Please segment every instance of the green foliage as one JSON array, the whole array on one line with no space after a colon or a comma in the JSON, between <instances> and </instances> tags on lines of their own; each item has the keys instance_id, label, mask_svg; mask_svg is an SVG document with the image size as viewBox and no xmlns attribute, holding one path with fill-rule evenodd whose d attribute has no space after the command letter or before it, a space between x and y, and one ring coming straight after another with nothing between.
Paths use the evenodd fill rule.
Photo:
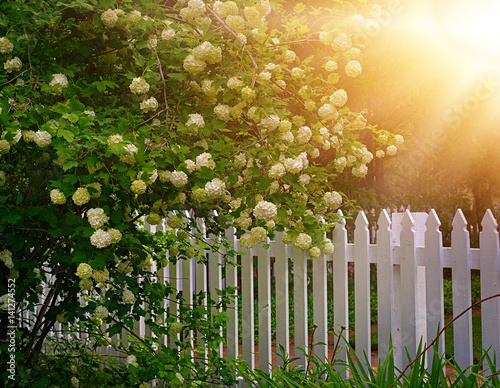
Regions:
<instances>
[{"instance_id":1,"label":"green foliage","mask_svg":"<svg viewBox=\"0 0 500 388\"><path fill-rule=\"evenodd\" d=\"M201 294L193 307L187 305L174 285L154 275L167 265L194 257L203 264L208 258L198 247L233 256L225 239L211 245L204 241L205 235L219 236L229 227L236 227L242 246L250 247L285 229L290 231L290 241L305 250L325 247L324 231L338 219L336 208L353 206L348 196L366 174L374 152L395 145L393 137L368 149L361 140L382 134L346 103L348 93L335 85L336 79L356 78L363 61L351 20L352 12L370 12L368 5L336 4L326 16L306 6L288 11L277 2L259 1L254 4L238 0L229 11L221 2L195 0L174 2L141 1L139 5L127 0L4 1L0 5L0 88L0 300L0 352L8 354L7 333L10 312L17 316L16 358L20 380L36 383L45 341L57 322L83 326L93 336L113 335L132 329L141 318L154 335L121 352L135 356L150 369L130 368L129 384L150 379L168 380L178 372L187 380L190 368L201 382L231 382L232 378L216 349L223 340L218 331L226 319L225 313L211 316ZM185 342L179 343L178 353L160 346L155 338L175 334L174 323L182 324L182 331L199 333L211 356L205 365L192 365L184 358ZM208 296L222 311L231 296L229 292ZM143 220L154 226L175 212L179 215L153 234ZM180 303L178 312L166 307L165 299ZM8 377L4 357L0 362L2 380ZM68 352L54 353L54 358L69 358ZM206 230L201 230L196 220L203 218ZM9 282L15 282L15 290L6 289ZM151 354L165 363L163 368Z\"/></svg>"}]
</instances>

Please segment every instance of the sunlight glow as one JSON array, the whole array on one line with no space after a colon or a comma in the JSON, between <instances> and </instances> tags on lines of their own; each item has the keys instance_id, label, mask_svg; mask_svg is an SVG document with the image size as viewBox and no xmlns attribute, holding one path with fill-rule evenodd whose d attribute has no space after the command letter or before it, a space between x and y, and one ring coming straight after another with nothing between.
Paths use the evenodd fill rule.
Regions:
<instances>
[{"instance_id":1,"label":"sunlight glow","mask_svg":"<svg viewBox=\"0 0 500 388\"><path fill-rule=\"evenodd\" d=\"M460 49L465 51L466 54L476 56L481 60L488 59L500 63L500 2L494 0L472 1L452 1L446 7L436 14L436 21L446 40Z\"/></svg>"}]
</instances>

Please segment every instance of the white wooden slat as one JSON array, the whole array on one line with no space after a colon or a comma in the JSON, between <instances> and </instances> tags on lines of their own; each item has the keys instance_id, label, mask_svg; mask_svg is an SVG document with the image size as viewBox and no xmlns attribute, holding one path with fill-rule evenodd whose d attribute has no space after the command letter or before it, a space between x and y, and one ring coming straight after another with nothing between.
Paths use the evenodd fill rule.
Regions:
<instances>
[{"instance_id":1,"label":"white wooden slat","mask_svg":"<svg viewBox=\"0 0 500 388\"><path fill-rule=\"evenodd\" d=\"M267 373L271 372L272 368L272 349L271 326L271 277L270 258L269 251L264 249L262 245L257 246L258 264L258 272L257 276L258 286L258 311L259 333L259 369Z\"/></svg>"},{"instance_id":2,"label":"white wooden slat","mask_svg":"<svg viewBox=\"0 0 500 388\"><path fill-rule=\"evenodd\" d=\"M181 282L180 281L181 276L180 273L181 265L177 262L175 263L169 262L168 267L168 271L169 281L172 286L175 290L170 302L169 309L169 314L174 317L178 316L180 309L180 302L177 298L177 295L180 289ZM169 338L169 346L172 348L177 348L177 345L175 343L176 340L180 339L180 334L171 334ZM178 318L175 318L175 321L178 322Z\"/></svg>"},{"instance_id":3,"label":"white wooden slat","mask_svg":"<svg viewBox=\"0 0 500 388\"><path fill-rule=\"evenodd\" d=\"M233 294L233 298L228 305L227 313L229 320L227 323L227 354L228 358L235 358L239 356L238 323L238 302L236 298L239 290L235 289L237 293ZM238 287L238 281L236 261L237 257L236 256L232 257L228 255L226 257L227 262L225 266L226 276L226 286L236 288ZM229 245L228 250L234 249L235 230L233 227L226 230L225 235Z\"/></svg>"},{"instance_id":4,"label":"white wooden slat","mask_svg":"<svg viewBox=\"0 0 500 388\"><path fill-rule=\"evenodd\" d=\"M222 254L219 252L209 252L209 281L210 299L216 303L220 303L220 297L216 291L222 289ZM217 236L210 235L209 239L212 245L218 244L219 240ZM212 317L220 313L220 309L215 306L212 306L211 311ZM218 347L219 354L223 355L223 345L221 342ZM220 334L222 337L222 327L220 330Z\"/></svg>"},{"instance_id":5,"label":"white wooden slat","mask_svg":"<svg viewBox=\"0 0 500 388\"><path fill-rule=\"evenodd\" d=\"M356 352L359 358L364 361L366 356L369 362L371 359L371 333L370 310L370 267L368 255L369 243L369 238L368 221L363 211L359 212L355 222L354 241L355 246L354 253L354 268L355 322L355 346Z\"/></svg>"},{"instance_id":6,"label":"white wooden slat","mask_svg":"<svg viewBox=\"0 0 500 388\"><path fill-rule=\"evenodd\" d=\"M480 233L480 241L481 279L481 298L485 298L499 293L499 235L497 229L497 223L491 211L489 209L485 214L482 221L482 230ZM500 307L500 298L496 298L482 303L481 309L482 337L483 349L489 349L489 353L492 359L496 352L497 358L500 353L500 319L499 315Z\"/></svg>"},{"instance_id":7,"label":"white wooden slat","mask_svg":"<svg viewBox=\"0 0 500 388\"><path fill-rule=\"evenodd\" d=\"M442 254L442 234L439 229L441 223L434 209L432 209L426 222L425 241L425 248L426 264L425 268L426 304L426 317L421 317L427 320L427 338L423 340L426 343L430 342L444 325L444 300L443 277ZM431 370L434 352L434 348L430 348L427 354L427 360L429 368ZM438 350L440 354L444 354L445 344L444 335L439 339Z\"/></svg>"},{"instance_id":8,"label":"white wooden slat","mask_svg":"<svg viewBox=\"0 0 500 388\"><path fill-rule=\"evenodd\" d=\"M196 271L195 278L195 290L196 294L203 293L204 296L202 302L202 306L207 306L208 281L207 272L207 265L202 262L197 262L195 266ZM207 349L202 347L204 343L202 339L204 333L196 333L199 343L200 343L198 356L203 360L206 360L208 355ZM196 221L198 231L201 235L201 238L205 239L206 233L205 225L203 220L198 218ZM200 249L200 255L207 257L207 252L202 248L200 246L199 242L196 242L196 248ZM203 315L202 318L206 320L206 315Z\"/></svg>"},{"instance_id":9,"label":"white wooden slat","mask_svg":"<svg viewBox=\"0 0 500 388\"><path fill-rule=\"evenodd\" d=\"M417 274L415 231L413 219L409 211L406 211L401 222L402 226L400 241L402 254L400 269L401 291L401 303L400 307L401 315L401 323L402 347L407 351L409 356L413 359L416 354L419 339L417 331L417 308L418 304L417 297L417 293L415 281Z\"/></svg>"},{"instance_id":10,"label":"white wooden slat","mask_svg":"<svg viewBox=\"0 0 500 388\"><path fill-rule=\"evenodd\" d=\"M327 292L327 257L322 253L320 257L312 259L313 308L313 321L316 326L314 333L314 355L320 360L324 362L328 362L328 315Z\"/></svg>"},{"instance_id":11,"label":"white wooden slat","mask_svg":"<svg viewBox=\"0 0 500 388\"><path fill-rule=\"evenodd\" d=\"M285 352L289 355L290 349L289 342L289 281L288 252L289 246L286 246L282 241L282 232L277 232L275 238L275 251L274 253L276 258L274 266L275 271L275 282L276 286L275 290L276 310L276 338L277 350L279 350L279 345L283 346ZM278 357L277 362L279 366L284 366L284 360Z\"/></svg>"},{"instance_id":12,"label":"white wooden slat","mask_svg":"<svg viewBox=\"0 0 500 388\"><path fill-rule=\"evenodd\" d=\"M194 263L193 258L189 258L182 261L182 290L183 304L189 306L193 306L193 300L194 286L192 277L194 269ZM189 348L187 350L187 354L192 357L193 355L192 349L194 344L193 339L194 332L189 331L187 335L184 339L184 342L189 344Z\"/></svg>"},{"instance_id":13,"label":"white wooden slat","mask_svg":"<svg viewBox=\"0 0 500 388\"><path fill-rule=\"evenodd\" d=\"M384 209L379 216L378 223L379 229L377 233L377 282L378 304L378 357L383 362L386 358L390 349L391 332L393 335L392 341L401 342L393 337L397 332L393 329L395 328L394 315L394 295L393 291L394 283L393 256L391 230L391 222L386 211Z\"/></svg>"},{"instance_id":14,"label":"white wooden slat","mask_svg":"<svg viewBox=\"0 0 500 388\"><path fill-rule=\"evenodd\" d=\"M309 256L308 253L294 246L293 251L293 274L294 296L294 344L295 348L294 353L294 357L298 359L294 363L301 368L305 369L307 366L306 355L308 352L308 322L307 299L307 260Z\"/></svg>"},{"instance_id":15,"label":"white wooden slat","mask_svg":"<svg viewBox=\"0 0 500 388\"><path fill-rule=\"evenodd\" d=\"M341 211L339 209L338 214L340 218L340 222L336 225L332 235L332 241L335 247L333 255L333 276L334 290L333 294L334 302L334 330L337 335L341 332L344 337L348 340L349 336L348 294L348 277L347 244L347 233L345 220ZM342 345L335 356L336 359L345 363L348 359L347 352L345 344L341 340L340 344ZM342 377L346 377L348 372L347 370L343 370ZM342 332L341 327L346 327Z\"/></svg>"},{"instance_id":16,"label":"white wooden slat","mask_svg":"<svg viewBox=\"0 0 500 388\"><path fill-rule=\"evenodd\" d=\"M454 260L452 271L453 314L455 317L471 305L471 262L470 239L469 233L467 229L467 222L461 210L459 208L452 222L451 249L451 256ZM472 313L472 311L468 311L453 323L454 341L454 348L455 362L463 369L472 365L473 361Z\"/></svg>"},{"instance_id":17,"label":"white wooden slat","mask_svg":"<svg viewBox=\"0 0 500 388\"><path fill-rule=\"evenodd\" d=\"M242 262L241 282L242 314L242 357L251 369L255 369L255 336L254 313L254 282L253 249L239 248L242 253L241 264Z\"/></svg>"}]
</instances>

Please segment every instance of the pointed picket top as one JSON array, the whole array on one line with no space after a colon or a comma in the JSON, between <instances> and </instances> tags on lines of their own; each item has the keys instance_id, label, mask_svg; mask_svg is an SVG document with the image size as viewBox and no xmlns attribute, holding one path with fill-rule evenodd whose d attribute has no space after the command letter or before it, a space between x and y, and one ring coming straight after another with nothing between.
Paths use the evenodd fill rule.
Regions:
<instances>
[{"instance_id":1,"label":"pointed picket top","mask_svg":"<svg viewBox=\"0 0 500 388\"><path fill-rule=\"evenodd\" d=\"M345 230L346 228L346 221L343 214L342 210L339 209L337 212L337 214L339 217L339 222L341 226L341 229Z\"/></svg>"},{"instance_id":2,"label":"pointed picket top","mask_svg":"<svg viewBox=\"0 0 500 388\"><path fill-rule=\"evenodd\" d=\"M379 227L379 230L389 230L391 229L391 225L392 223L387 211L384 209L383 209L380 214L377 222Z\"/></svg>"},{"instance_id":3,"label":"pointed picket top","mask_svg":"<svg viewBox=\"0 0 500 388\"><path fill-rule=\"evenodd\" d=\"M409 230L410 230L413 232L415 232L415 223L413 218L409 210L407 209L404 213L401 223L402 229L402 231Z\"/></svg>"},{"instance_id":4,"label":"pointed picket top","mask_svg":"<svg viewBox=\"0 0 500 388\"><path fill-rule=\"evenodd\" d=\"M439 228L441 225L441 223L437 214L435 210L431 209L428 216L425 224L426 228L426 235L430 235L431 233L435 233L440 234L441 232Z\"/></svg>"},{"instance_id":5,"label":"pointed picket top","mask_svg":"<svg viewBox=\"0 0 500 388\"><path fill-rule=\"evenodd\" d=\"M483 230L483 232L490 231L497 231L498 224L491 210L489 209L488 209L485 214L483 218L481 223Z\"/></svg>"},{"instance_id":6,"label":"pointed picket top","mask_svg":"<svg viewBox=\"0 0 500 388\"><path fill-rule=\"evenodd\" d=\"M364 211L360 211L357 216L356 220L355 221L355 230L359 230L364 229L368 230L369 223L365 214Z\"/></svg>"},{"instance_id":7,"label":"pointed picket top","mask_svg":"<svg viewBox=\"0 0 500 388\"><path fill-rule=\"evenodd\" d=\"M452 222L452 235L460 233L460 234L464 234L464 232L468 233L468 231L467 227L468 223L461 209L459 208L456 213L454 218Z\"/></svg>"}]
</instances>

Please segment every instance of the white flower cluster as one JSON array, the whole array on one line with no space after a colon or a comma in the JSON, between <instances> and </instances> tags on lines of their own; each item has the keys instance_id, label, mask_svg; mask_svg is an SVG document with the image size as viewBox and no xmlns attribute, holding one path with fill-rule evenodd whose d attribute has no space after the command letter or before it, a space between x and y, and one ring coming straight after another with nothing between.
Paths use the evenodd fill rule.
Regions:
<instances>
[{"instance_id":1,"label":"white flower cluster","mask_svg":"<svg viewBox=\"0 0 500 388\"><path fill-rule=\"evenodd\" d=\"M302 69L298 67L295 67L291 69L291 75L292 77L297 79L302 78L305 74L305 70Z\"/></svg>"},{"instance_id":2,"label":"white flower cluster","mask_svg":"<svg viewBox=\"0 0 500 388\"><path fill-rule=\"evenodd\" d=\"M318 109L318 113L321 118L325 120L333 120L337 119L339 115L334 105L327 103L322 106Z\"/></svg>"},{"instance_id":3,"label":"white flower cluster","mask_svg":"<svg viewBox=\"0 0 500 388\"><path fill-rule=\"evenodd\" d=\"M78 206L82 206L90 201L91 197L87 189L85 188L79 187L75 192L72 197L73 202Z\"/></svg>"},{"instance_id":4,"label":"white flower cluster","mask_svg":"<svg viewBox=\"0 0 500 388\"><path fill-rule=\"evenodd\" d=\"M129 12L126 17L127 19L128 20L133 23L137 23L140 20L141 16L142 16L140 11L136 10Z\"/></svg>"},{"instance_id":5,"label":"white flower cluster","mask_svg":"<svg viewBox=\"0 0 500 388\"><path fill-rule=\"evenodd\" d=\"M224 194L226 187L225 182L224 182L218 178L215 178L205 184L205 191L208 199L213 200L220 198Z\"/></svg>"},{"instance_id":6,"label":"white flower cluster","mask_svg":"<svg viewBox=\"0 0 500 388\"><path fill-rule=\"evenodd\" d=\"M157 225L161 223L162 219L162 217L158 214L154 212L152 212L147 216L146 220L148 224L153 225Z\"/></svg>"},{"instance_id":7,"label":"white flower cluster","mask_svg":"<svg viewBox=\"0 0 500 388\"><path fill-rule=\"evenodd\" d=\"M4 171L0 171L0 187L4 185L6 181L7 177L5 172Z\"/></svg>"},{"instance_id":8,"label":"white flower cluster","mask_svg":"<svg viewBox=\"0 0 500 388\"><path fill-rule=\"evenodd\" d=\"M175 171L171 173L170 177L170 181L174 186L179 188L183 187L187 184L188 180L188 178L186 174L182 171Z\"/></svg>"},{"instance_id":9,"label":"white flower cluster","mask_svg":"<svg viewBox=\"0 0 500 388\"><path fill-rule=\"evenodd\" d=\"M94 232L90 238L90 241L92 245L99 249L105 248L110 245L112 244L111 236L108 232L101 229L99 229Z\"/></svg>"},{"instance_id":10,"label":"white flower cluster","mask_svg":"<svg viewBox=\"0 0 500 388\"><path fill-rule=\"evenodd\" d=\"M202 166L212 170L215 169L216 165L214 161L212 159L212 155L209 153L204 152L196 157L196 170L201 171Z\"/></svg>"},{"instance_id":11,"label":"white flower cluster","mask_svg":"<svg viewBox=\"0 0 500 388\"><path fill-rule=\"evenodd\" d=\"M247 232L241 236L240 241L240 245L243 247L249 248L253 248L257 243L263 241L267 236L267 231L262 227L253 227L250 232Z\"/></svg>"},{"instance_id":12,"label":"white flower cluster","mask_svg":"<svg viewBox=\"0 0 500 388\"><path fill-rule=\"evenodd\" d=\"M287 171L293 174L298 174L304 167L303 158L299 156L300 157L292 158L286 158L283 162L284 166L286 170Z\"/></svg>"},{"instance_id":13,"label":"white flower cluster","mask_svg":"<svg viewBox=\"0 0 500 388\"><path fill-rule=\"evenodd\" d=\"M3 139L1 140L0 141L0 155L8 153L10 149L10 144L7 140Z\"/></svg>"},{"instance_id":14,"label":"white flower cluster","mask_svg":"<svg viewBox=\"0 0 500 388\"><path fill-rule=\"evenodd\" d=\"M125 289L122 295L122 303L127 304L129 304L134 303L135 299L135 294L134 296L133 292L128 289Z\"/></svg>"},{"instance_id":15,"label":"white flower cluster","mask_svg":"<svg viewBox=\"0 0 500 388\"><path fill-rule=\"evenodd\" d=\"M332 42L331 47L336 51L343 51L347 50L352 46L352 42L349 36L345 33L340 33Z\"/></svg>"},{"instance_id":16,"label":"white flower cluster","mask_svg":"<svg viewBox=\"0 0 500 388\"><path fill-rule=\"evenodd\" d=\"M196 24L198 19L202 18L205 14L205 3L201 0L188 0L188 6L180 10L180 16L190 22Z\"/></svg>"},{"instance_id":17,"label":"white flower cluster","mask_svg":"<svg viewBox=\"0 0 500 388\"><path fill-rule=\"evenodd\" d=\"M303 126L299 128L296 138L300 145L301 144L305 144L310 140L312 136L312 132L310 128L307 126Z\"/></svg>"},{"instance_id":18,"label":"white flower cluster","mask_svg":"<svg viewBox=\"0 0 500 388\"><path fill-rule=\"evenodd\" d=\"M270 178L277 179L281 178L285 173L285 168L283 164L281 163L275 163L269 170L268 175Z\"/></svg>"},{"instance_id":19,"label":"white flower cluster","mask_svg":"<svg viewBox=\"0 0 500 388\"><path fill-rule=\"evenodd\" d=\"M336 191L332 191L334 192L327 192L323 195L323 199L326 207L333 209L337 209L342 203L342 196Z\"/></svg>"},{"instance_id":20,"label":"white flower cluster","mask_svg":"<svg viewBox=\"0 0 500 388\"><path fill-rule=\"evenodd\" d=\"M186 122L186 126L190 126L192 125L196 127L197 128L202 128L205 126L205 122L203 116L199 114L190 114L189 117L188 121Z\"/></svg>"},{"instance_id":21,"label":"white flower cluster","mask_svg":"<svg viewBox=\"0 0 500 388\"><path fill-rule=\"evenodd\" d=\"M98 229L102 227L104 224L108 222L109 218L105 213L103 209L101 208L92 208L87 211L87 217L89 222L94 229Z\"/></svg>"},{"instance_id":22,"label":"white flower cluster","mask_svg":"<svg viewBox=\"0 0 500 388\"><path fill-rule=\"evenodd\" d=\"M368 167L364 164L362 164L358 167L353 167L352 170L352 174L356 177L361 178L365 177L368 172Z\"/></svg>"},{"instance_id":23,"label":"white flower cluster","mask_svg":"<svg viewBox=\"0 0 500 388\"><path fill-rule=\"evenodd\" d=\"M108 139L107 141L109 145L114 144L115 144L119 143L123 141L123 137L121 135L117 134L115 135L111 135Z\"/></svg>"},{"instance_id":24,"label":"white flower cluster","mask_svg":"<svg viewBox=\"0 0 500 388\"><path fill-rule=\"evenodd\" d=\"M191 53L195 59L206 62L209 64L213 64L218 63L222 60L222 52L220 47L213 46L210 42L204 41L203 43L193 49Z\"/></svg>"},{"instance_id":25,"label":"white flower cluster","mask_svg":"<svg viewBox=\"0 0 500 388\"><path fill-rule=\"evenodd\" d=\"M12 258L12 252L6 249L0 252L0 260L4 263L7 268L11 269L15 266L14 265Z\"/></svg>"},{"instance_id":26,"label":"white flower cluster","mask_svg":"<svg viewBox=\"0 0 500 388\"><path fill-rule=\"evenodd\" d=\"M266 130L271 131L277 129L279 125L280 121L279 117L276 115L270 115L261 120L261 124L263 125Z\"/></svg>"},{"instance_id":27,"label":"white flower cluster","mask_svg":"<svg viewBox=\"0 0 500 388\"><path fill-rule=\"evenodd\" d=\"M302 233L300 233L294 240L293 242L296 247L300 249L305 250L309 248L312 242L312 238L308 234Z\"/></svg>"},{"instance_id":28,"label":"white flower cluster","mask_svg":"<svg viewBox=\"0 0 500 388\"><path fill-rule=\"evenodd\" d=\"M14 47L14 46L9 40L7 37L1 37L0 40L0 53L4 53L3 54L12 52Z\"/></svg>"},{"instance_id":29,"label":"white flower cluster","mask_svg":"<svg viewBox=\"0 0 500 388\"><path fill-rule=\"evenodd\" d=\"M329 255L333 254L334 250L334 246L332 242L329 240L328 239L323 248L323 251L325 255Z\"/></svg>"},{"instance_id":30,"label":"white flower cluster","mask_svg":"<svg viewBox=\"0 0 500 388\"><path fill-rule=\"evenodd\" d=\"M193 54L190 54L184 59L183 64L183 68L189 73L193 75L196 75L203 71L206 67L206 62L201 60L196 59Z\"/></svg>"},{"instance_id":31,"label":"white flower cluster","mask_svg":"<svg viewBox=\"0 0 500 388\"><path fill-rule=\"evenodd\" d=\"M85 263L80 263L77 268L76 275L81 279L88 279L92 276L93 270L91 266L89 264Z\"/></svg>"},{"instance_id":32,"label":"white flower cluster","mask_svg":"<svg viewBox=\"0 0 500 388\"><path fill-rule=\"evenodd\" d=\"M155 97L151 97L148 99L143 100L140 104L140 109L145 113L151 111L155 111L158 107L159 106L158 102Z\"/></svg>"},{"instance_id":33,"label":"white flower cluster","mask_svg":"<svg viewBox=\"0 0 500 388\"><path fill-rule=\"evenodd\" d=\"M344 106L347 102L348 98L346 91L344 89L340 89L336 91L330 96L330 101L334 106L339 107L340 107Z\"/></svg>"},{"instance_id":34,"label":"white flower cluster","mask_svg":"<svg viewBox=\"0 0 500 388\"><path fill-rule=\"evenodd\" d=\"M254 100L256 96L256 92L250 87L249 86L245 86L241 91L241 96L244 101L249 102L253 101Z\"/></svg>"},{"instance_id":35,"label":"white flower cluster","mask_svg":"<svg viewBox=\"0 0 500 388\"><path fill-rule=\"evenodd\" d=\"M262 200L258 202L256 206L254 207L253 212L254 217L259 220L269 221L274 219L277 215L277 209L276 205L270 202Z\"/></svg>"},{"instance_id":36,"label":"white flower cluster","mask_svg":"<svg viewBox=\"0 0 500 388\"><path fill-rule=\"evenodd\" d=\"M16 57L9 59L4 63L4 68L7 73L9 73L13 71L17 71L21 69L22 67L22 63L20 59L16 56Z\"/></svg>"},{"instance_id":37,"label":"white flower cluster","mask_svg":"<svg viewBox=\"0 0 500 388\"><path fill-rule=\"evenodd\" d=\"M101 20L104 26L110 28L114 27L116 23L118 20L118 16L115 10L109 9L108 10L102 13L101 16Z\"/></svg>"},{"instance_id":38,"label":"white flower cluster","mask_svg":"<svg viewBox=\"0 0 500 388\"><path fill-rule=\"evenodd\" d=\"M387 153L387 155L392 156L396 155L397 151L397 147L395 145L392 145L388 146L386 151Z\"/></svg>"},{"instance_id":39,"label":"white flower cluster","mask_svg":"<svg viewBox=\"0 0 500 388\"><path fill-rule=\"evenodd\" d=\"M136 194L139 195L143 194L146 192L147 186L146 182L140 179L136 179L138 180L134 180L131 185L131 191Z\"/></svg>"},{"instance_id":40,"label":"white flower cluster","mask_svg":"<svg viewBox=\"0 0 500 388\"><path fill-rule=\"evenodd\" d=\"M357 77L360 73L361 75L362 69L361 64L357 61L356 60L352 60L346 64L345 69L346 74L350 77Z\"/></svg>"},{"instance_id":41,"label":"white flower cluster","mask_svg":"<svg viewBox=\"0 0 500 388\"><path fill-rule=\"evenodd\" d=\"M34 141L38 146L43 148L48 146L51 142L51 135L46 131L42 131L38 130L35 134L34 137Z\"/></svg>"},{"instance_id":42,"label":"white flower cluster","mask_svg":"<svg viewBox=\"0 0 500 388\"><path fill-rule=\"evenodd\" d=\"M240 78L236 77L232 77L230 78L229 78L226 84L229 89L235 89L244 85L243 81Z\"/></svg>"},{"instance_id":43,"label":"white flower cluster","mask_svg":"<svg viewBox=\"0 0 500 388\"><path fill-rule=\"evenodd\" d=\"M173 28L169 27L165 29L164 29L161 34L161 39L164 41L168 41L172 39L173 39L176 34L176 32Z\"/></svg>"},{"instance_id":44,"label":"white flower cluster","mask_svg":"<svg viewBox=\"0 0 500 388\"><path fill-rule=\"evenodd\" d=\"M135 77L137 78L133 78L132 82L129 87L132 93L137 94L144 94L148 92L150 88L150 85L141 77Z\"/></svg>"},{"instance_id":45,"label":"white flower cluster","mask_svg":"<svg viewBox=\"0 0 500 388\"><path fill-rule=\"evenodd\" d=\"M62 90L63 88L67 88L69 85L68 79L67 79L66 75L59 73L55 74L51 76L53 77L49 85L52 89L54 93L58 94L62 94Z\"/></svg>"},{"instance_id":46,"label":"white flower cluster","mask_svg":"<svg viewBox=\"0 0 500 388\"><path fill-rule=\"evenodd\" d=\"M230 118L230 107L224 104L219 104L214 108L214 112L220 120L226 121L227 120Z\"/></svg>"},{"instance_id":47,"label":"white flower cluster","mask_svg":"<svg viewBox=\"0 0 500 388\"><path fill-rule=\"evenodd\" d=\"M64 194L58 189L52 189L50 193L51 202L57 205L61 205L66 203L66 198Z\"/></svg>"},{"instance_id":48,"label":"white flower cluster","mask_svg":"<svg viewBox=\"0 0 500 388\"><path fill-rule=\"evenodd\" d=\"M126 360L126 364L128 365L132 365L133 366L138 367L138 364L136 356L132 355L129 355Z\"/></svg>"},{"instance_id":49,"label":"white flower cluster","mask_svg":"<svg viewBox=\"0 0 500 388\"><path fill-rule=\"evenodd\" d=\"M104 319L109 315L109 311L108 310L106 307L101 305L96 308L94 312L95 317L99 318L100 319Z\"/></svg>"}]
</instances>

